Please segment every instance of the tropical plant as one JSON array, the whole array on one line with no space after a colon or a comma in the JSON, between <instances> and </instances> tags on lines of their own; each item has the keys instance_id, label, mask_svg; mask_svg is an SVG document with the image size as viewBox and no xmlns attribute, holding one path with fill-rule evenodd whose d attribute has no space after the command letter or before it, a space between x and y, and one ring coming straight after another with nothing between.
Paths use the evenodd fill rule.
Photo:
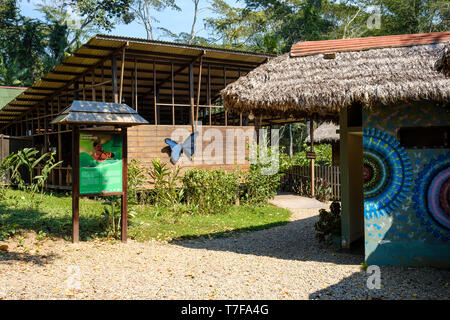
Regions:
<instances>
[{"instance_id":1,"label":"tropical plant","mask_svg":"<svg viewBox=\"0 0 450 320\"><path fill-rule=\"evenodd\" d=\"M131 204L138 204L144 197L139 198L139 192L143 191L146 179L145 168L140 160L132 159L128 164L127 174L128 188L128 202Z\"/></svg>"},{"instance_id":2,"label":"tropical plant","mask_svg":"<svg viewBox=\"0 0 450 320\"><path fill-rule=\"evenodd\" d=\"M25 148L15 153L11 153L9 163L11 170L11 180L18 185L19 188L30 193L30 200L31 198L30 206L34 208L38 207L41 199L37 199L36 196L40 192L41 198L44 191L45 185L51 170L60 165L63 161L55 162L54 153L49 152L38 157L39 151L33 148ZM34 176L34 172L38 165L42 165L39 175ZM25 171L27 176L25 180L20 170L23 168Z\"/></svg>"},{"instance_id":3,"label":"tropical plant","mask_svg":"<svg viewBox=\"0 0 450 320\"><path fill-rule=\"evenodd\" d=\"M330 210L321 209L319 212L319 219L314 225L316 232L315 236L318 241L328 244L331 244L333 240L333 237L337 237L341 236L341 206L339 201L333 201L330 206Z\"/></svg>"},{"instance_id":4,"label":"tropical plant","mask_svg":"<svg viewBox=\"0 0 450 320\"><path fill-rule=\"evenodd\" d=\"M15 155L11 154L10 155L3 159L0 163L0 200L1 200L5 199L6 195L8 181L8 178L12 164L13 159L14 161L14 156Z\"/></svg>"},{"instance_id":5,"label":"tropical plant","mask_svg":"<svg viewBox=\"0 0 450 320\"><path fill-rule=\"evenodd\" d=\"M322 178L320 178L316 180L315 187L315 198L320 201L323 202L330 200L332 192L331 187L329 182Z\"/></svg>"},{"instance_id":6,"label":"tropical plant","mask_svg":"<svg viewBox=\"0 0 450 320\"><path fill-rule=\"evenodd\" d=\"M184 190L180 188L181 180L180 173L181 167L177 166L173 169L168 167L167 163L161 162L159 158L152 161L152 166L148 170L148 174L150 178L150 182L153 186L153 201L155 206L159 206L171 208L182 201L184 197Z\"/></svg>"},{"instance_id":7,"label":"tropical plant","mask_svg":"<svg viewBox=\"0 0 450 320\"><path fill-rule=\"evenodd\" d=\"M108 196L102 204L104 205L103 217L105 221L106 229L106 236L110 236L117 237L119 232L119 228L121 216L121 202L120 197L116 196Z\"/></svg>"}]
</instances>

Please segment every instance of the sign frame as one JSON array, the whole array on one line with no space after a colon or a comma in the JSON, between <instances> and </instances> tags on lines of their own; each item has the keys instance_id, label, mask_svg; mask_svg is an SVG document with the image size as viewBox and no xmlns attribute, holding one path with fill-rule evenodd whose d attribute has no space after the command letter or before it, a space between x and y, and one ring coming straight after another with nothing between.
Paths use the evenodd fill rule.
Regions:
<instances>
[{"instance_id":1,"label":"sign frame","mask_svg":"<svg viewBox=\"0 0 450 320\"><path fill-rule=\"evenodd\" d=\"M127 153L128 149L127 142L127 127L120 127L121 131L110 130L91 128L83 128L82 131L87 131L101 133L121 133L122 137L122 192L95 193L87 194L80 194L80 143L80 126L74 125L72 129L72 198L72 242L75 243L79 242L79 199L82 197L90 197L117 196L121 196L121 242L127 242L127 197L128 193L127 170L128 158Z\"/></svg>"}]
</instances>

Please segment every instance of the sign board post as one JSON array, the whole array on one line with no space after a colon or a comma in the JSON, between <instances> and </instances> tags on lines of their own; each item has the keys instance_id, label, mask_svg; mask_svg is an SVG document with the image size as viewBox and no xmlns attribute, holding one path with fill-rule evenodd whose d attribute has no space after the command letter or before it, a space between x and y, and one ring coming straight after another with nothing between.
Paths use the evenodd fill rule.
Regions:
<instances>
[{"instance_id":1,"label":"sign board post","mask_svg":"<svg viewBox=\"0 0 450 320\"><path fill-rule=\"evenodd\" d=\"M127 194L128 190L127 175L127 157L128 159L127 152L128 148L127 147L127 128L123 126L122 131L122 192L123 192L122 196L121 219L121 238L122 242L126 242L127 240Z\"/></svg>"},{"instance_id":2,"label":"sign board post","mask_svg":"<svg viewBox=\"0 0 450 320\"><path fill-rule=\"evenodd\" d=\"M121 238L124 243L127 239L127 128L132 126L148 124L148 121L141 117L136 111L125 104L74 100L70 106L62 111L56 118L51 121L51 125L72 125L72 133L72 239L74 243L79 241L79 197L121 196ZM58 152L61 152L61 148L58 144ZM90 125L92 128L83 128ZM81 131L80 126L84 126Z\"/></svg>"},{"instance_id":3,"label":"sign board post","mask_svg":"<svg viewBox=\"0 0 450 320\"><path fill-rule=\"evenodd\" d=\"M121 238L122 242L127 242L127 127L122 127L121 132L90 129L86 130L80 130L78 126L73 126L73 137L72 141L73 149L72 214L73 227L72 234L72 242L75 243L79 241L79 197L106 196L121 196Z\"/></svg>"},{"instance_id":4,"label":"sign board post","mask_svg":"<svg viewBox=\"0 0 450 320\"><path fill-rule=\"evenodd\" d=\"M79 183L80 179L79 174L79 130L78 126L74 126L72 132L72 144L73 148L72 157L72 162L73 166L72 171L72 242L75 243L79 241Z\"/></svg>"}]
</instances>

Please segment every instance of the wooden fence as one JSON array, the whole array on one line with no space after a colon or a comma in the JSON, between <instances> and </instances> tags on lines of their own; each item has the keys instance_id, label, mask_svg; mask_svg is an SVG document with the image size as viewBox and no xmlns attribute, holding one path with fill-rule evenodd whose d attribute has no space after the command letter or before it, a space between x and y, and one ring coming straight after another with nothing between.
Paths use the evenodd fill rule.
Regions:
<instances>
[{"instance_id":1,"label":"wooden fence","mask_svg":"<svg viewBox=\"0 0 450 320\"><path fill-rule=\"evenodd\" d=\"M331 198L334 200L340 200L340 170L339 166L315 166L315 190L325 186L331 188ZM284 173L281 181L282 191L294 191L293 188L297 188L304 191L309 189L308 185L310 184L311 177L311 171L310 166L293 166Z\"/></svg>"}]
</instances>

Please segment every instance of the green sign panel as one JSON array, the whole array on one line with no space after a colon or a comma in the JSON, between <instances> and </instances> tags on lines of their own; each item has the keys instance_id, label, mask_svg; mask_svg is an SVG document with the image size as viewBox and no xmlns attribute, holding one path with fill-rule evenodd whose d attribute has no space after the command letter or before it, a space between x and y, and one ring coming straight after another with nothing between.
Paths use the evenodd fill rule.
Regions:
<instances>
[{"instance_id":1,"label":"green sign panel","mask_svg":"<svg viewBox=\"0 0 450 320\"><path fill-rule=\"evenodd\" d=\"M109 193L122 192L122 136L120 133L100 132L86 131L80 133L80 151L79 155L80 173L80 194L88 194Z\"/></svg>"}]
</instances>

